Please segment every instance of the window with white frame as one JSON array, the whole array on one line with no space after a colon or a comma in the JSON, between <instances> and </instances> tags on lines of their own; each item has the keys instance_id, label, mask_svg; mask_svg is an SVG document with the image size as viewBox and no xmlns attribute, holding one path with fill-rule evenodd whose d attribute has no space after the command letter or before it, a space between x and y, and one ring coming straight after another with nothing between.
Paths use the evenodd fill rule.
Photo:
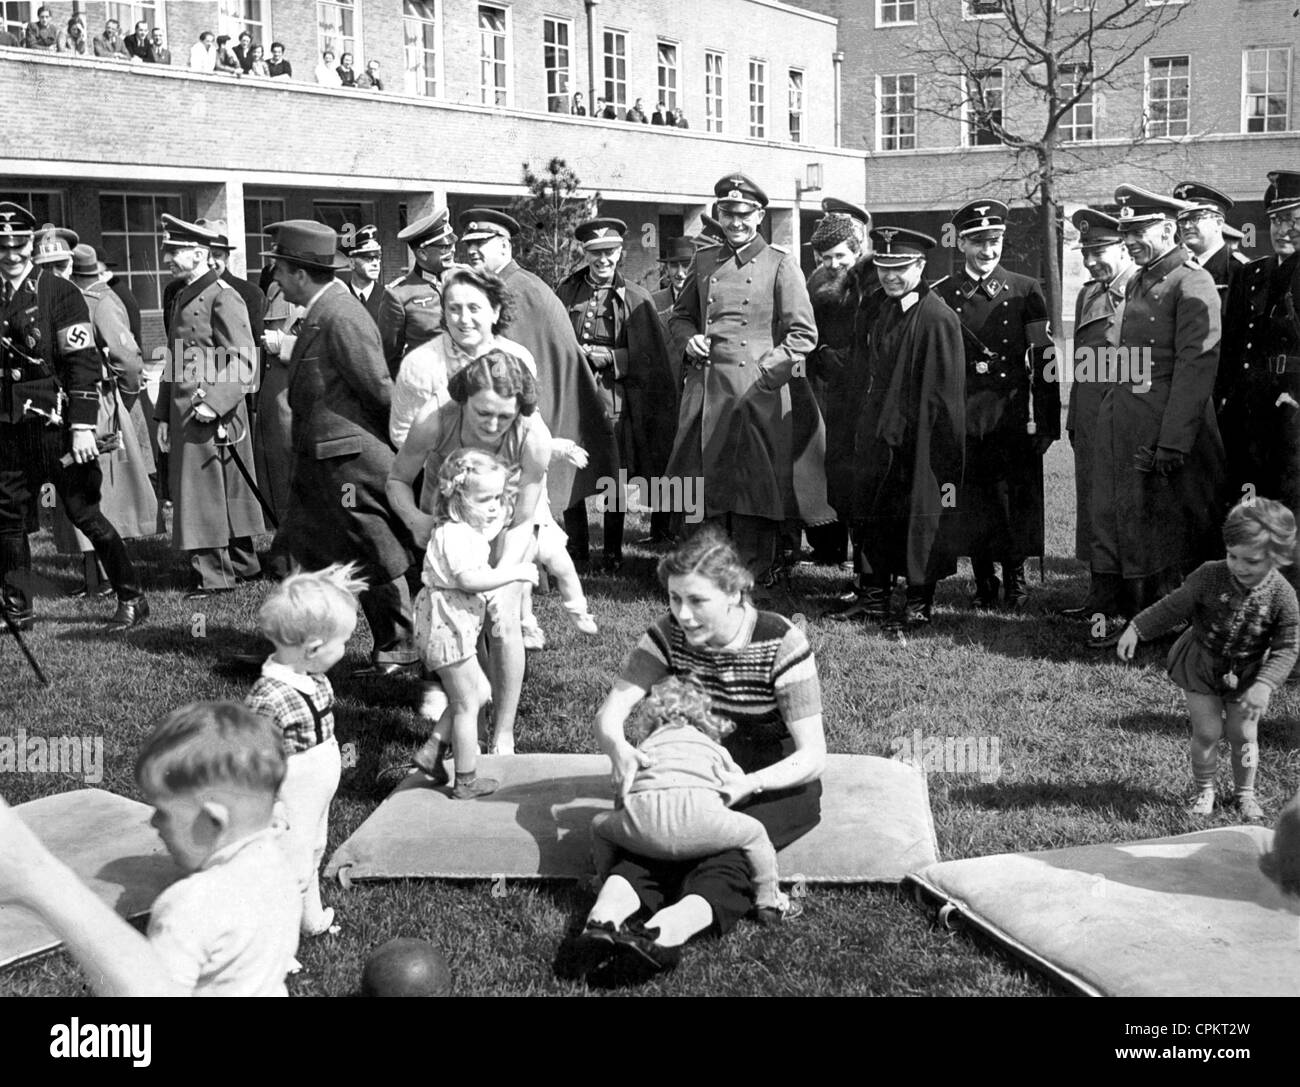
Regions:
<instances>
[{"instance_id":1,"label":"window with white frame","mask_svg":"<svg viewBox=\"0 0 1300 1087\"><path fill-rule=\"evenodd\" d=\"M1189 82L1190 58L1186 55L1147 58L1146 70L1146 135L1153 138L1186 136L1189 132L1189 107L1190 97Z\"/></svg>"},{"instance_id":2,"label":"window with white frame","mask_svg":"<svg viewBox=\"0 0 1300 1087\"><path fill-rule=\"evenodd\" d=\"M721 52L705 51L705 111L706 131L722 132L724 128L724 56Z\"/></svg>"},{"instance_id":3,"label":"window with white frame","mask_svg":"<svg viewBox=\"0 0 1300 1087\"><path fill-rule=\"evenodd\" d=\"M34 9L36 5L30 0L4 0L0 5L0 17L2 24L0 28L15 35L21 45L23 40L26 24L35 18ZM130 33L129 28L125 33Z\"/></svg>"},{"instance_id":4,"label":"window with white frame","mask_svg":"<svg viewBox=\"0 0 1300 1087\"><path fill-rule=\"evenodd\" d=\"M966 79L967 93L964 105L965 120L964 131L967 146L1001 145L1000 127L1003 121L1004 89L1003 69L997 68L970 74Z\"/></svg>"},{"instance_id":5,"label":"window with white frame","mask_svg":"<svg viewBox=\"0 0 1300 1087\"><path fill-rule=\"evenodd\" d=\"M146 22L150 28L159 27L166 31L165 17L162 4L157 0L145 0L133 3L108 1L103 4L105 19L117 19L124 37L133 34L136 22ZM88 27L92 35L102 33L103 28L102 23L98 28ZM33 9L39 8L40 3L33 3Z\"/></svg>"},{"instance_id":6,"label":"window with white frame","mask_svg":"<svg viewBox=\"0 0 1300 1087\"><path fill-rule=\"evenodd\" d=\"M624 31L605 29L603 33L603 76L604 96L609 104L619 107L625 107L627 102L627 37Z\"/></svg>"},{"instance_id":7,"label":"window with white frame","mask_svg":"<svg viewBox=\"0 0 1300 1087\"><path fill-rule=\"evenodd\" d=\"M916 98L917 78L915 74L878 75L877 106L878 149L882 151L891 151L915 149L917 145L917 102Z\"/></svg>"},{"instance_id":8,"label":"window with white frame","mask_svg":"<svg viewBox=\"0 0 1300 1087\"><path fill-rule=\"evenodd\" d=\"M571 56L572 24L570 20L546 16L543 21L543 55L546 84L548 112L567 113L570 107Z\"/></svg>"},{"instance_id":9,"label":"window with white frame","mask_svg":"<svg viewBox=\"0 0 1300 1087\"><path fill-rule=\"evenodd\" d=\"M409 96L438 97L441 84L442 41L440 0L403 0L403 20L405 57L404 74L404 89Z\"/></svg>"},{"instance_id":10,"label":"window with white frame","mask_svg":"<svg viewBox=\"0 0 1300 1087\"><path fill-rule=\"evenodd\" d=\"M254 261L258 259L267 260L271 258L258 258L258 254L272 249L272 237L266 230L267 225L285 221L285 201L279 198L246 197L244 201L245 231L245 251L250 275L255 266Z\"/></svg>"},{"instance_id":11,"label":"window with white frame","mask_svg":"<svg viewBox=\"0 0 1300 1087\"><path fill-rule=\"evenodd\" d=\"M28 210L41 223L53 223L57 224L65 222L63 194L61 190L43 189L0 190L0 202L12 202Z\"/></svg>"},{"instance_id":12,"label":"window with white frame","mask_svg":"<svg viewBox=\"0 0 1300 1087\"><path fill-rule=\"evenodd\" d=\"M799 143L803 142L804 128L804 71L792 67L788 72L788 129L790 142Z\"/></svg>"},{"instance_id":13,"label":"window with white frame","mask_svg":"<svg viewBox=\"0 0 1300 1087\"><path fill-rule=\"evenodd\" d=\"M268 45L269 33L262 0L219 0L217 30L218 35L229 35L231 39L230 46L237 45L240 34L246 31L251 35L254 44ZM129 32L124 24L124 31Z\"/></svg>"},{"instance_id":14,"label":"window with white frame","mask_svg":"<svg viewBox=\"0 0 1300 1087\"><path fill-rule=\"evenodd\" d=\"M657 101L662 102L668 110L676 110L678 99L679 71L678 45L661 39L657 44Z\"/></svg>"},{"instance_id":15,"label":"window with white frame","mask_svg":"<svg viewBox=\"0 0 1300 1087\"><path fill-rule=\"evenodd\" d=\"M509 104L509 62L508 10L481 4L478 8L478 21L480 45L480 66L481 100L484 104L505 106Z\"/></svg>"},{"instance_id":16,"label":"window with white frame","mask_svg":"<svg viewBox=\"0 0 1300 1087\"><path fill-rule=\"evenodd\" d=\"M1292 49L1288 46L1245 49L1243 56L1243 112L1242 131L1249 133L1284 131L1289 129L1289 109L1291 58Z\"/></svg>"},{"instance_id":17,"label":"window with white frame","mask_svg":"<svg viewBox=\"0 0 1300 1087\"><path fill-rule=\"evenodd\" d=\"M117 264L117 274L125 279L143 310L160 311L164 280L170 280L170 273L163 270L160 250L163 232L159 217L165 213L184 218L183 200L180 194L140 193L103 191L99 198L103 245L109 260Z\"/></svg>"},{"instance_id":18,"label":"window with white frame","mask_svg":"<svg viewBox=\"0 0 1300 1087\"><path fill-rule=\"evenodd\" d=\"M917 20L917 0L876 0L876 23L877 27L915 24Z\"/></svg>"},{"instance_id":19,"label":"window with white frame","mask_svg":"<svg viewBox=\"0 0 1300 1087\"><path fill-rule=\"evenodd\" d=\"M750 59L748 69L749 119L749 137L754 138L766 138L766 62L756 59Z\"/></svg>"},{"instance_id":20,"label":"window with white frame","mask_svg":"<svg viewBox=\"0 0 1300 1087\"><path fill-rule=\"evenodd\" d=\"M340 59L344 53L352 53L354 57L354 68L359 70L364 67L359 8L355 0L317 0L318 45L317 52L318 57L326 50L333 52Z\"/></svg>"},{"instance_id":21,"label":"window with white frame","mask_svg":"<svg viewBox=\"0 0 1300 1087\"><path fill-rule=\"evenodd\" d=\"M1062 116L1058 129L1062 140L1068 142L1086 142L1096 139L1094 90L1090 85L1068 111ZM1089 72L1085 65L1062 65L1059 70L1061 86L1060 91L1062 98L1073 97L1077 94L1081 83L1086 81Z\"/></svg>"}]
</instances>

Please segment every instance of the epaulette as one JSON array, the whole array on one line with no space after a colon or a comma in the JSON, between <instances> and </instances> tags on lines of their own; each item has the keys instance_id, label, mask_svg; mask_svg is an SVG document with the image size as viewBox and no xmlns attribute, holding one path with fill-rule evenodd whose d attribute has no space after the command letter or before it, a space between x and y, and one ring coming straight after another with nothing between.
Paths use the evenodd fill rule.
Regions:
<instances>
[{"instance_id":1,"label":"epaulette","mask_svg":"<svg viewBox=\"0 0 1300 1087\"><path fill-rule=\"evenodd\" d=\"M784 246L776 244L769 244L768 248L769 248L786 255L790 255L790 249Z\"/></svg>"},{"instance_id":2,"label":"epaulette","mask_svg":"<svg viewBox=\"0 0 1300 1087\"><path fill-rule=\"evenodd\" d=\"M933 289L938 287L942 284L948 281L951 277L950 275L946 275L928 285Z\"/></svg>"},{"instance_id":3,"label":"epaulette","mask_svg":"<svg viewBox=\"0 0 1300 1087\"><path fill-rule=\"evenodd\" d=\"M407 278L408 273L404 273L385 285L385 289L392 289L402 285L404 280Z\"/></svg>"},{"instance_id":4,"label":"epaulette","mask_svg":"<svg viewBox=\"0 0 1300 1087\"><path fill-rule=\"evenodd\" d=\"M1235 250L1231 254L1231 259L1241 264L1245 265L1251 263L1251 259L1239 251Z\"/></svg>"}]
</instances>

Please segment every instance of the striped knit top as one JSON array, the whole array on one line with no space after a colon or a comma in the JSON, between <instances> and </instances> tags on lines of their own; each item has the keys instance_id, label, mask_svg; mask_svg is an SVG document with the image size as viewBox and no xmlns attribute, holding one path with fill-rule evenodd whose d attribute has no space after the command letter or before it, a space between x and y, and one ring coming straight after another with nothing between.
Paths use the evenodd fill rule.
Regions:
<instances>
[{"instance_id":1,"label":"striped knit top","mask_svg":"<svg viewBox=\"0 0 1300 1087\"><path fill-rule=\"evenodd\" d=\"M793 752L794 744L785 723L819 715L822 710L820 684L811 647L800 629L778 614L758 611L748 604L739 636L731 645L721 649L691 646L671 613L661 618L647 630L624 664L620 678L647 691L667 676L691 677L712 697L715 712L736 723L736 730L722 742L742 769L750 773L776 763Z\"/></svg>"},{"instance_id":2,"label":"striped knit top","mask_svg":"<svg viewBox=\"0 0 1300 1087\"><path fill-rule=\"evenodd\" d=\"M1285 682L1297 659L1298 623L1300 616L1295 592L1275 567L1254 589L1246 589L1231 574L1225 560L1204 563L1190 574L1180 587L1136 616L1133 622L1143 640L1159 636L1181 620L1191 620L1198 639L1207 651L1232 661L1251 662L1268 657L1255 679L1276 690Z\"/></svg>"}]
</instances>

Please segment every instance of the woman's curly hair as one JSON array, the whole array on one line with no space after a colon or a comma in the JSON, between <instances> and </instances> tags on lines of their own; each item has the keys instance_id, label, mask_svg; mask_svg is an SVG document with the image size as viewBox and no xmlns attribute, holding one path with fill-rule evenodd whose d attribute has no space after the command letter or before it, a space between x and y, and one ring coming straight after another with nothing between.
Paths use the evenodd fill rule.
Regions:
<instances>
[{"instance_id":1,"label":"woman's curly hair","mask_svg":"<svg viewBox=\"0 0 1300 1087\"><path fill-rule=\"evenodd\" d=\"M661 728L688 725L695 728L715 742L719 742L736 729L734 723L712 712L713 700L693 679L673 676L657 683L650 692L635 708L626 725L633 742L638 744Z\"/></svg>"}]
</instances>

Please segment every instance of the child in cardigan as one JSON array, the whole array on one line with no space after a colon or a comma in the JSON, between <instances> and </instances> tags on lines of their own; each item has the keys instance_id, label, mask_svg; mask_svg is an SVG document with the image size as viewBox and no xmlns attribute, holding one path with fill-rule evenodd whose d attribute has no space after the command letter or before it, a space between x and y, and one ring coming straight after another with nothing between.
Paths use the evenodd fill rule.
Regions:
<instances>
[{"instance_id":1,"label":"child in cardigan","mask_svg":"<svg viewBox=\"0 0 1300 1087\"><path fill-rule=\"evenodd\" d=\"M174 860L187 873L154 900L146 936L122 919L38 840L21 819L0 800L0 903L16 902L31 908L60 937L84 971L92 990L100 996L288 996L285 982L299 942L300 895L272 823L273 805L286 768L280 737L272 725L237 703L196 703L174 710L157 726L141 748L135 767L136 784L155 811L152 822Z\"/></svg>"},{"instance_id":2,"label":"child in cardigan","mask_svg":"<svg viewBox=\"0 0 1300 1087\"><path fill-rule=\"evenodd\" d=\"M672 677L657 683L628 720L629 734L653 761L638 771L620 810L599 813L592 821L593 856L598 876L605 878L621 850L656 859L673 860L699 859L731 849L742 849L751 865L758 910L785 914L790 900L779 888L775 848L762 824L752 817L728 808L722 795L722 774L742 772L720 741L735 729L735 725L712 712L710 696L693 683Z\"/></svg>"},{"instance_id":3,"label":"child in cardigan","mask_svg":"<svg viewBox=\"0 0 1300 1087\"><path fill-rule=\"evenodd\" d=\"M1277 569L1293 561L1296 537L1295 517L1278 501L1258 498L1240 503L1229 513L1222 532L1228 558L1203 564L1178 589L1135 617L1121 637L1116 650L1121 660L1131 660L1140 640L1155 638L1185 619L1192 622L1168 654L1168 670L1175 683L1184 689L1192 726L1190 752L1195 788L1188 811L1196 816L1213 813L1219 742L1225 726L1231 746L1236 805L1241 816L1254 823L1265 816L1255 796L1258 722L1269 705L1271 693L1285 682L1300 653L1300 613L1295 592Z\"/></svg>"},{"instance_id":4,"label":"child in cardigan","mask_svg":"<svg viewBox=\"0 0 1300 1087\"><path fill-rule=\"evenodd\" d=\"M262 674L245 699L249 709L273 723L281 734L289 764L280 794L289 826L282 842L300 886L302 905L300 924L303 935L318 936L338 931L334 910L322 905L318 872L327 842L329 806L341 780L341 755L334 728L332 686L325 673L341 659L358 620L356 595L366 584L355 576L355 566L336 564L318 572L295 572L278 584L261 607L258 618L261 632L276 648L263 665Z\"/></svg>"},{"instance_id":5,"label":"child in cardigan","mask_svg":"<svg viewBox=\"0 0 1300 1087\"><path fill-rule=\"evenodd\" d=\"M425 668L437 674L450 702L414 762L439 785L450 781L442 762L448 752L448 735L455 761L456 779L452 794L455 799L469 799L493 793L500 782L476 776L478 717L491 696L491 688L477 660L477 645L487 606L487 592L515 581L537 584L537 566L530 562L499 569L490 565L491 543L508 522L511 506L507 496L509 469L495 457L478 449L461 448L449 455L439 468L434 513L436 522L427 547L422 577L424 585L415 602L415 633Z\"/></svg>"}]
</instances>

